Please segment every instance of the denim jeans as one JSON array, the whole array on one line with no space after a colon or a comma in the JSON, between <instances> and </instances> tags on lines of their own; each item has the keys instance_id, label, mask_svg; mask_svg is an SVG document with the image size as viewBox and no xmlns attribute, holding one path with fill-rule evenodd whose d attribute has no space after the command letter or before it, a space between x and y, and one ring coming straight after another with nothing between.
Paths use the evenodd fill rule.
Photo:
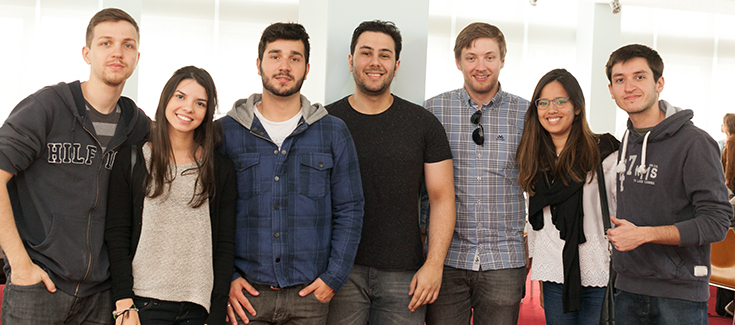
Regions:
<instances>
[{"instance_id":1,"label":"denim jeans","mask_svg":"<svg viewBox=\"0 0 735 325\"><path fill-rule=\"evenodd\" d=\"M581 311L564 313L562 300L563 288L563 284L551 282L543 282L543 292L545 317L547 325L578 325L596 324L599 322L601 309L606 287L581 287Z\"/></svg>"},{"instance_id":2,"label":"denim jeans","mask_svg":"<svg viewBox=\"0 0 735 325\"><path fill-rule=\"evenodd\" d=\"M111 314L114 309L110 289L85 297L75 297L58 290L54 293L50 293L42 282L27 286L13 285L11 277L4 288L0 323L11 325L39 325L84 324L115 324Z\"/></svg>"},{"instance_id":3,"label":"denim jeans","mask_svg":"<svg viewBox=\"0 0 735 325\"><path fill-rule=\"evenodd\" d=\"M267 285L251 284L260 294L257 296L253 296L243 289L243 293L250 302L256 312L256 316L253 316L246 312L250 320L249 324L254 325L325 325L329 308L329 302L325 303L318 300L315 296L313 292L304 297L299 296L299 291L310 284L306 284L280 289L274 289ZM238 318L238 324L241 325L245 323Z\"/></svg>"},{"instance_id":4,"label":"denim jeans","mask_svg":"<svg viewBox=\"0 0 735 325\"><path fill-rule=\"evenodd\" d=\"M704 325L708 324L708 317L707 302L696 302L677 299L656 297L631 293L620 290L616 290L615 297L615 314L617 324L635 325L640 324L693 325Z\"/></svg>"},{"instance_id":5,"label":"denim jeans","mask_svg":"<svg viewBox=\"0 0 735 325\"><path fill-rule=\"evenodd\" d=\"M520 304L524 291L527 271L525 267L510 269L479 271L463 270L445 266L443 276L442 286L437 300L427 308L426 324L431 325L441 325L450 324L454 325L469 324L472 318L474 325L503 324L514 325L518 323Z\"/></svg>"},{"instance_id":6,"label":"denim jeans","mask_svg":"<svg viewBox=\"0 0 735 325\"><path fill-rule=\"evenodd\" d=\"M166 301L150 298L136 296L133 300L136 306L139 310L138 314L141 324L149 325L168 325L172 324L201 325L205 324L208 314L207 310L203 306L189 302L182 302Z\"/></svg>"},{"instance_id":7,"label":"denim jeans","mask_svg":"<svg viewBox=\"0 0 735 325\"><path fill-rule=\"evenodd\" d=\"M426 306L419 307L414 313L407 308L413 296L408 296L411 281L416 271L398 271L382 270L360 265L354 265L348 281L331 301L327 325L362 325L367 324L392 325L423 325L424 321Z\"/></svg>"}]
</instances>

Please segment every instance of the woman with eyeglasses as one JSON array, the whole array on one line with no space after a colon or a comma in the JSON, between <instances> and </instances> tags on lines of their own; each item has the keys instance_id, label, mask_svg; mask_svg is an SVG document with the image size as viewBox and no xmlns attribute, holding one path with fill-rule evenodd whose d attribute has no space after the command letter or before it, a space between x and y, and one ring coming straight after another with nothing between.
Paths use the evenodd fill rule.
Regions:
<instances>
[{"instance_id":1,"label":"woman with eyeglasses","mask_svg":"<svg viewBox=\"0 0 735 325\"><path fill-rule=\"evenodd\" d=\"M228 293L233 270L234 248L235 208L237 194L234 165L231 160L215 150L220 134L213 116L217 103L215 86L210 75L204 69L188 66L177 70L164 86L149 137L136 145L121 148L111 173L105 237L109 254L113 299L116 309L112 313L117 325L156 324L225 324Z\"/></svg>"},{"instance_id":2,"label":"woman with eyeglasses","mask_svg":"<svg viewBox=\"0 0 735 325\"><path fill-rule=\"evenodd\" d=\"M609 260L608 243L604 233L600 194L597 182L597 168L602 160L610 214L615 214L615 152L620 143L610 134L599 135L592 133L586 120L584 95L575 77L565 69L555 69L543 76L535 88L531 102L525 116L524 127L516 158L520 170L518 179L520 184L529 196L528 246L532 280L539 280L543 282L542 302L547 324L595 324L599 322L602 303L609 277Z\"/></svg>"}]
</instances>

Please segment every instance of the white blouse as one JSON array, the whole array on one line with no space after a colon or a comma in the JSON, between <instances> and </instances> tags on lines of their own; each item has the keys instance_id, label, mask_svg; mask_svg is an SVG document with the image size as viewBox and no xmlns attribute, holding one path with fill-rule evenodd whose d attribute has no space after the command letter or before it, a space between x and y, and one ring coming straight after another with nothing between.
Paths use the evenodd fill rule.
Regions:
<instances>
[{"instance_id":1,"label":"white blouse","mask_svg":"<svg viewBox=\"0 0 735 325\"><path fill-rule=\"evenodd\" d=\"M584 214L583 225L586 242L579 245L579 257L581 281L582 286L605 287L609 280L609 260L608 243L603 233L604 227L602 221L599 192L595 170L589 173L586 182L583 187L583 206ZM529 256L532 260L531 279L550 282L563 283L564 279L562 252L565 242L552 222L550 207L546 206L543 210L544 220L544 228L535 232L530 224L526 222L526 230L528 234L528 244ZM605 184L607 189L609 210L611 215L616 216L616 174L614 170L617 156L617 151L608 156L603 162L603 169L605 176ZM594 177L594 181L590 182Z\"/></svg>"}]
</instances>

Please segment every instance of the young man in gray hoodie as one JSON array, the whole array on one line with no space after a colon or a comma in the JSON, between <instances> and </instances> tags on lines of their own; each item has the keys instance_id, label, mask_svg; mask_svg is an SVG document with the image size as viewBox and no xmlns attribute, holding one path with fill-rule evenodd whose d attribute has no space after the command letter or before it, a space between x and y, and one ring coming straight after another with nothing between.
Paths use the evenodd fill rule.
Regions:
<instances>
[{"instance_id":1,"label":"young man in gray hoodie","mask_svg":"<svg viewBox=\"0 0 735 325\"><path fill-rule=\"evenodd\" d=\"M617 215L610 218L617 227L608 231L609 238L615 247L612 258L614 268L618 273L615 288L620 290L615 297L617 322L621 324L707 324L708 281L710 273L710 243L721 241L725 237L733 211L729 203L717 143L704 131L691 123L692 111L678 108L658 98L664 86L663 61L656 51L644 45L634 44L625 46L612 53L606 66L610 92L617 105L629 115L628 126L623 138L617 169L618 175Z\"/></svg>"},{"instance_id":2,"label":"young man in gray hoodie","mask_svg":"<svg viewBox=\"0 0 735 325\"><path fill-rule=\"evenodd\" d=\"M137 67L139 32L136 21L121 9L106 9L97 13L90 21L82 54L90 69L89 81L62 83L44 88L26 98L15 107L0 130L0 219L0 244L6 255L5 271L8 276L2 307L2 323L13 324L112 323L113 303L110 296L109 263L103 240L109 174L119 147L126 143L135 143L147 134L150 121L131 99L120 96L126 81Z\"/></svg>"}]
</instances>

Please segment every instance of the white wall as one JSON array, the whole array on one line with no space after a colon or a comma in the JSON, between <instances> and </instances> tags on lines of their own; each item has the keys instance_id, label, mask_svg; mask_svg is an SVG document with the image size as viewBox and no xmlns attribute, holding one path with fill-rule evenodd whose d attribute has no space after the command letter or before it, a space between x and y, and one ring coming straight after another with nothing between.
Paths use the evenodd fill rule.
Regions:
<instances>
[{"instance_id":1,"label":"white wall","mask_svg":"<svg viewBox=\"0 0 735 325\"><path fill-rule=\"evenodd\" d=\"M474 21L484 21L501 27L508 41L508 54L500 78L502 89L529 98L540 76L555 67L566 68L578 77L587 97L593 131L620 133L626 117L615 105L607 92L603 66L611 49L633 42L640 42L658 49L664 60L666 85L661 97L676 105L695 110L694 123L716 138L725 138L718 130L724 113L733 112L728 95L733 85L730 77L735 71L735 2L719 0L698 1L694 9L688 1L623 1L623 10L618 16L606 11L607 1L579 0L539 0L535 8L526 1L484 0L380 0L365 2L341 0L249 0L3 0L0 4L0 38L4 40L5 50L0 52L4 75L0 80L0 95L5 104L0 107L0 120L4 119L15 104L41 87L61 81L87 80L89 71L81 56L86 26L90 17L103 6L116 5L134 13L139 10L141 33L141 56L136 84L128 83L125 93L134 97L151 116L163 85L176 68L191 64L205 68L212 74L218 88L221 114L226 112L235 100L262 90L255 64L259 35L268 24L278 21L300 21L311 35L312 47L311 72L302 92L314 101L328 103L352 92L354 87L346 63L352 29L362 20L380 19L394 21L404 35L404 50L401 54L402 63L392 91L396 94L416 102L462 85L462 75L456 68L452 51L454 39L461 28ZM688 10L658 9L643 7L648 5L665 6L677 3Z\"/></svg>"}]
</instances>

